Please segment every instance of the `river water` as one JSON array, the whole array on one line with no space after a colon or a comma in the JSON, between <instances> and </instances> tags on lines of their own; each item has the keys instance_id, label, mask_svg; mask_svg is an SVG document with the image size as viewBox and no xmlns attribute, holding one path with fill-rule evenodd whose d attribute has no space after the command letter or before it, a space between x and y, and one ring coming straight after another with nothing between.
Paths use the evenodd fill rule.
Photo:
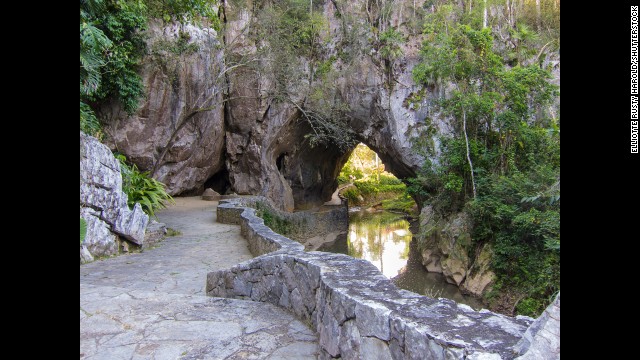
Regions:
<instances>
[{"instance_id":1,"label":"river water","mask_svg":"<svg viewBox=\"0 0 640 360\"><path fill-rule=\"evenodd\" d=\"M403 215L384 211L371 212L364 210L362 211L351 211L349 215L349 230L347 236L338 239L332 244L320 248L319 250L338 253L343 253L354 257L368 260L399 287L427 296L450 298L457 302L466 304L477 310L483 307L481 302L475 298L463 295L459 290L457 286L447 283L441 274L427 272L421 264L420 255L412 241L413 236L410 230L410 224Z\"/></svg>"}]
</instances>

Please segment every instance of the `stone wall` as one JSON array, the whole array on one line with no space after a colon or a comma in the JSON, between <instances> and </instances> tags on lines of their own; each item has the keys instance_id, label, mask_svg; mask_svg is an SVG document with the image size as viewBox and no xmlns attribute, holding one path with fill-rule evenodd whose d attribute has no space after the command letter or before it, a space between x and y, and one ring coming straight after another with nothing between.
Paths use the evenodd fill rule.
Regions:
<instances>
[{"instance_id":1,"label":"stone wall","mask_svg":"<svg viewBox=\"0 0 640 360\"><path fill-rule=\"evenodd\" d=\"M267 198L262 196L251 196L247 197L239 197L230 202L221 199L220 204L233 204L231 207L219 206L217 212L218 219L222 222L241 225L241 220L239 216L242 207L267 210L273 214L291 225L290 231L287 235L292 239L300 241L317 236L322 236L338 230L346 232L348 229L348 209L345 203L338 206L330 206L330 209L322 211L307 211L289 212L281 210Z\"/></svg>"},{"instance_id":2,"label":"stone wall","mask_svg":"<svg viewBox=\"0 0 640 360\"><path fill-rule=\"evenodd\" d=\"M302 245L274 232L263 224L263 220L255 215L255 210L244 206L238 201L233 200L219 204L217 221L240 224L253 254L257 257L228 269L208 273L206 291L209 296L247 299L272 303L293 312L318 332L322 358L371 359L511 359L518 356L516 345L534 319L520 316L513 318L485 310L477 311L448 299L433 299L398 288L367 261L353 258L346 255L320 252L304 252Z\"/></svg>"}]
</instances>

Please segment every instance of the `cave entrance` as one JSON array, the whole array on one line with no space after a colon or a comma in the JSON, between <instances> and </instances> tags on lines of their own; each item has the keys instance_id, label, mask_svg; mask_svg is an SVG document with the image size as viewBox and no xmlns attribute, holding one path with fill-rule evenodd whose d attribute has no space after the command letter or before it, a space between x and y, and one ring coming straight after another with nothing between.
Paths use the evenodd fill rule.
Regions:
<instances>
[{"instance_id":1,"label":"cave entrance","mask_svg":"<svg viewBox=\"0 0 640 360\"><path fill-rule=\"evenodd\" d=\"M363 143L359 143L353 150L344 164L337 178L338 186L337 193L349 201L349 206L355 206L377 210L386 210L405 213L411 215L416 215L417 206L413 198L409 195L406 185L391 172L386 171L384 164L376 152Z\"/></svg>"},{"instance_id":2,"label":"cave entrance","mask_svg":"<svg viewBox=\"0 0 640 360\"><path fill-rule=\"evenodd\" d=\"M222 195L227 194L230 190L229 172L226 167L224 167L208 179L206 181L204 184L204 189L211 188L217 192Z\"/></svg>"}]
</instances>

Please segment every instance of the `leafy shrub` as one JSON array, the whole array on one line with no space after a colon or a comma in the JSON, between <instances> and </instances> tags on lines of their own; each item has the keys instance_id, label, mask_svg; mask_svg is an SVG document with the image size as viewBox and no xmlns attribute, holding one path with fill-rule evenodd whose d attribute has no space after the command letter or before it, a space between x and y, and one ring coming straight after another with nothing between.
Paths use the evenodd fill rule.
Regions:
<instances>
[{"instance_id":1,"label":"leafy shrub","mask_svg":"<svg viewBox=\"0 0 640 360\"><path fill-rule=\"evenodd\" d=\"M386 30L380 34L379 43L380 41L380 46L379 51L382 56L387 59L392 60L402 55L402 51L401 46L405 41L403 35L391 27Z\"/></svg>"},{"instance_id":2,"label":"leafy shrub","mask_svg":"<svg viewBox=\"0 0 640 360\"><path fill-rule=\"evenodd\" d=\"M402 181L394 176L384 175L386 174L380 174L379 177L379 184L382 185L399 185L403 184Z\"/></svg>"},{"instance_id":3,"label":"leafy shrub","mask_svg":"<svg viewBox=\"0 0 640 360\"><path fill-rule=\"evenodd\" d=\"M149 172L140 172L135 164L131 165L126 163L126 156L119 154L115 156L120 162L123 181L123 192L128 196L128 206L132 209L136 202L140 204L144 212L150 216L156 217L155 211L161 209L166 208L165 202L174 203L173 199L166 191L163 183L149 176Z\"/></svg>"},{"instance_id":4,"label":"leafy shrub","mask_svg":"<svg viewBox=\"0 0 640 360\"><path fill-rule=\"evenodd\" d=\"M387 199L382 201L382 206L384 210L394 211L398 211L412 215L416 215L417 206L413 198L405 191L403 194L397 197L391 199Z\"/></svg>"},{"instance_id":5,"label":"leafy shrub","mask_svg":"<svg viewBox=\"0 0 640 360\"><path fill-rule=\"evenodd\" d=\"M86 104L80 101L80 130L87 134L92 136L101 141L103 136L102 128L98 120L95 115L94 111Z\"/></svg>"},{"instance_id":6,"label":"leafy shrub","mask_svg":"<svg viewBox=\"0 0 640 360\"><path fill-rule=\"evenodd\" d=\"M275 232L282 235L287 236L291 234L293 230L293 224L287 220L282 218L275 213L262 203L258 202L256 205L256 215L263 219L265 225L272 229Z\"/></svg>"},{"instance_id":7,"label":"leafy shrub","mask_svg":"<svg viewBox=\"0 0 640 360\"><path fill-rule=\"evenodd\" d=\"M351 181L350 180L347 176L341 174L337 177L337 181L340 186L343 185L347 184Z\"/></svg>"},{"instance_id":8,"label":"leafy shrub","mask_svg":"<svg viewBox=\"0 0 640 360\"><path fill-rule=\"evenodd\" d=\"M86 219L80 218L80 245L82 244L86 236L87 230L87 224L85 220Z\"/></svg>"},{"instance_id":9,"label":"leafy shrub","mask_svg":"<svg viewBox=\"0 0 640 360\"><path fill-rule=\"evenodd\" d=\"M360 198L361 194L357 187L350 187L342 192L342 196L344 196L347 200L348 198L349 204L355 205L360 203Z\"/></svg>"},{"instance_id":10,"label":"leafy shrub","mask_svg":"<svg viewBox=\"0 0 640 360\"><path fill-rule=\"evenodd\" d=\"M375 182L375 180L366 180L362 181L355 181L354 184L358 189L362 195L375 195L379 193L396 192L403 192L406 190L406 186L398 180L399 184L384 184Z\"/></svg>"},{"instance_id":11,"label":"leafy shrub","mask_svg":"<svg viewBox=\"0 0 640 360\"><path fill-rule=\"evenodd\" d=\"M443 217L465 210L473 220L472 237L476 248L489 242L494 250L491 265L497 276L495 289L500 293L493 296L513 305L519 314L538 315L553 294L559 291L560 277L559 124L559 120L552 109L558 95L558 87L551 82L551 74L536 63L525 65L532 55L541 54L545 48L534 48L536 37L528 27L519 25L509 41L516 42L516 55L498 53L503 46L498 45L505 37L493 40L491 26L479 29L477 21L453 7L441 8L429 16L424 28L427 39L421 51L422 61L413 69L414 81L427 90L436 84L450 83L450 87L433 103L453 129L453 136L440 136L437 162L426 162L416 178L409 180L409 191L424 204L428 204ZM436 155L425 139L413 143L420 146L416 152ZM515 58L505 65L504 58Z\"/></svg>"},{"instance_id":12,"label":"leafy shrub","mask_svg":"<svg viewBox=\"0 0 640 360\"><path fill-rule=\"evenodd\" d=\"M355 181L354 184L362 195L366 195L375 194L379 191L377 186L374 182L366 180L362 181Z\"/></svg>"}]
</instances>

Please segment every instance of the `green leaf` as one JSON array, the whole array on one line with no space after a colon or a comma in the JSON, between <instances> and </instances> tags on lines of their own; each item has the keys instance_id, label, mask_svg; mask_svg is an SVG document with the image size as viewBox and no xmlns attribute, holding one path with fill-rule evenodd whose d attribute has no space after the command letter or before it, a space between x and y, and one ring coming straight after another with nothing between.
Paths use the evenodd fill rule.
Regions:
<instances>
[{"instance_id":1,"label":"green leaf","mask_svg":"<svg viewBox=\"0 0 640 360\"><path fill-rule=\"evenodd\" d=\"M87 231L87 224L85 220L86 219L80 218L80 244L82 244L85 239Z\"/></svg>"}]
</instances>

